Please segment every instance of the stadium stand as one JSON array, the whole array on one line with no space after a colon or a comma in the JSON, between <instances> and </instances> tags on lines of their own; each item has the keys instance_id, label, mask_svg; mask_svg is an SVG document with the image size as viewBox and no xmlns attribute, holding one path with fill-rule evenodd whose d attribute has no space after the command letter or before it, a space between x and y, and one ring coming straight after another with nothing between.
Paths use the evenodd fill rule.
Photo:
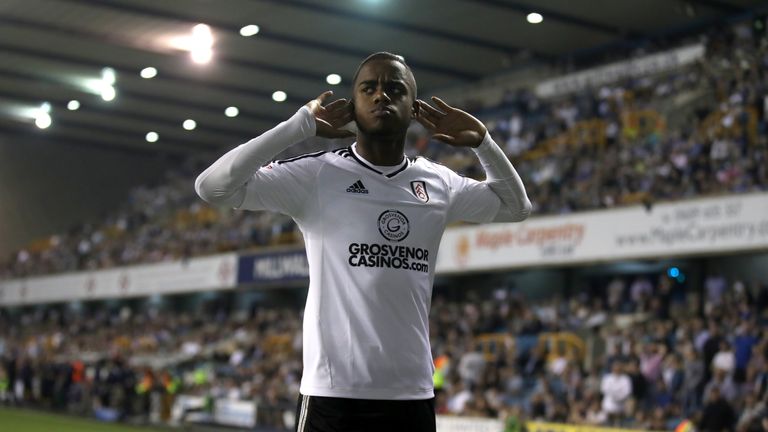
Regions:
<instances>
[{"instance_id":1,"label":"stadium stand","mask_svg":"<svg viewBox=\"0 0 768 432\"><path fill-rule=\"evenodd\" d=\"M553 99L537 97L530 88L510 90L500 106L477 109L476 114L487 122L492 135L504 148L527 183L535 214L560 214L593 209L722 194L756 191L768 189L768 144L764 106L768 45L767 40L737 26L729 31L708 35L705 58L669 72L645 76ZM106 217L38 241L7 258L0 274L6 278L172 260L219 252L297 243L301 238L291 219L270 214L249 214L213 208L199 201L190 186L202 163L190 160L180 169L167 172L165 184L134 189L122 209ZM472 154L430 141L424 130L416 125L409 136L412 152L436 160L472 178L482 172Z\"/></svg>"},{"instance_id":2,"label":"stadium stand","mask_svg":"<svg viewBox=\"0 0 768 432\"><path fill-rule=\"evenodd\" d=\"M768 415L768 280L729 278L714 272L694 285L658 272L614 275L587 290L567 289L558 297L530 298L514 289L483 284L448 295L436 289L430 319L438 414L505 419L507 430L523 430L525 422L552 422L667 431L690 419L702 430L761 431ZM764 99L768 82L768 40L737 25L706 37L706 58L678 69L551 99L538 98L531 88L509 90L502 105L475 109L504 148L526 182L537 215L554 215L639 204L651 207L665 201L768 190L768 145ZM78 414L137 422L213 421L216 400L256 400L259 425L285 429L294 409L301 371L301 305L258 307L243 313L213 303L203 315L180 311L169 313L136 303L76 312L67 307L31 307L13 315L0 311L0 400L2 404L43 407ZM291 219L276 214L239 212L207 206L194 196L193 178L200 170L200 162L191 160L177 171L169 171L164 184L132 190L123 208L107 217L37 242L13 254L1 268L4 279L176 260L223 252L299 244L300 236ZM434 159L471 177L481 173L471 155L433 143L416 127L410 137L414 153ZM203 401L180 405L181 397Z\"/></svg>"},{"instance_id":3,"label":"stadium stand","mask_svg":"<svg viewBox=\"0 0 768 432\"><path fill-rule=\"evenodd\" d=\"M665 274L634 276L617 276L594 292L532 301L510 289L470 290L459 301L438 294L432 305L431 323L439 414L487 417L514 414L510 407L520 408L515 414L525 420L667 430L716 404L726 414L698 419L702 430L711 430L706 422L731 421L723 427L750 431L765 413L768 399L768 337L762 312L768 309L768 283L747 284L712 274L700 287L683 287ZM301 370L300 308L257 308L249 314L235 314L213 307L207 315L166 314L126 307L77 314L62 308L36 311L0 321L0 400L7 404L42 406L85 415L94 408L100 416L149 420L150 396L159 401L161 420L169 421L176 394L203 396L210 399L255 400L259 403L259 425L282 427L284 413L293 411ZM604 343L602 351L588 365L581 335L592 333ZM690 310L690 294L705 291L702 315ZM619 316L634 318L631 325L617 325Z\"/></svg>"}]
</instances>

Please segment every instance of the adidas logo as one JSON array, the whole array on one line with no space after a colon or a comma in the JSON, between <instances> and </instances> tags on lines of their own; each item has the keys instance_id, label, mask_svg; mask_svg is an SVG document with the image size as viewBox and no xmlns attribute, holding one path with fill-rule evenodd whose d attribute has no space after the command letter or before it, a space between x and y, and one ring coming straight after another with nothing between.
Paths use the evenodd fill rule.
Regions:
<instances>
[{"instance_id":1,"label":"adidas logo","mask_svg":"<svg viewBox=\"0 0 768 432\"><path fill-rule=\"evenodd\" d=\"M361 180L358 180L358 181L351 185L346 189L346 192L350 193L354 193L367 194L370 192L366 189Z\"/></svg>"}]
</instances>

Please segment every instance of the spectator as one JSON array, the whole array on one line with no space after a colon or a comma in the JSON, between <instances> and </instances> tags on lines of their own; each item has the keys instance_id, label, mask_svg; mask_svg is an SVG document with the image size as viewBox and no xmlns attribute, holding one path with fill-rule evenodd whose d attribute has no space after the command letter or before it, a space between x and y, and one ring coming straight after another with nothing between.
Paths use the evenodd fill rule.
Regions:
<instances>
[{"instance_id":1,"label":"spectator","mask_svg":"<svg viewBox=\"0 0 768 432\"><path fill-rule=\"evenodd\" d=\"M631 382L632 400L637 404L645 405L646 400L649 392L649 386L650 384L645 376L640 370L639 361L635 358L627 360L626 367L626 372Z\"/></svg>"},{"instance_id":2,"label":"spectator","mask_svg":"<svg viewBox=\"0 0 768 432\"><path fill-rule=\"evenodd\" d=\"M751 430L759 429L759 425L757 423L761 417L768 414L766 411L766 405L764 401L758 401L757 397L752 393L748 393L745 397L744 408L739 416L736 427L736 431L744 432Z\"/></svg>"},{"instance_id":3,"label":"spectator","mask_svg":"<svg viewBox=\"0 0 768 432\"><path fill-rule=\"evenodd\" d=\"M683 396L683 409L685 414L688 415L698 410L701 405L701 395L704 385L705 368L703 362L693 346L689 345L684 349L685 363L684 375L682 388Z\"/></svg>"},{"instance_id":4,"label":"spectator","mask_svg":"<svg viewBox=\"0 0 768 432\"><path fill-rule=\"evenodd\" d=\"M726 430L733 430L736 420L736 414L733 408L728 401L721 397L720 390L715 387L709 394L706 405L704 406L702 416L697 429L703 432L720 432Z\"/></svg>"},{"instance_id":5,"label":"spectator","mask_svg":"<svg viewBox=\"0 0 768 432\"><path fill-rule=\"evenodd\" d=\"M608 306L612 312L619 312L624 301L624 292L626 289L626 285L623 279L616 277L610 280L612 281L608 285Z\"/></svg>"},{"instance_id":6,"label":"spectator","mask_svg":"<svg viewBox=\"0 0 768 432\"><path fill-rule=\"evenodd\" d=\"M589 406L586 413L585 420L586 423L598 426L601 425L606 425L608 418L607 412L603 410L599 401L595 400Z\"/></svg>"},{"instance_id":7,"label":"spectator","mask_svg":"<svg viewBox=\"0 0 768 432\"><path fill-rule=\"evenodd\" d=\"M477 348L473 342L469 341L463 355L461 357L459 364L459 374L467 387L477 386L479 383L485 367L485 360L483 354L477 350Z\"/></svg>"},{"instance_id":8,"label":"spectator","mask_svg":"<svg viewBox=\"0 0 768 432\"><path fill-rule=\"evenodd\" d=\"M727 400L730 401L734 400L737 394L737 391L732 379L724 370L719 369L714 371L714 374L712 378L707 384L704 390L703 396L705 400L710 399L712 393L716 388L718 396Z\"/></svg>"},{"instance_id":9,"label":"spectator","mask_svg":"<svg viewBox=\"0 0 768 432\"><path fill-rule=\"evenodd\" d=\"M722 338L719 324L714 321L710 321L708 328L708 335L705 342L702 347L703 360L706 366L705 377L708 381L712 374L712 362L715 356L719 352L723 336Z\"/></svg>"},{"instance_id":10,"label":"spectator","mask_svg":"<svg viewBox=\"0 0 768 432\"><path fill-rule=\"evenodd\" d=\"M662 363L666 354L666 347L664 344L656 343L646 343L641 346L640 352L638 356L640 360L640 368L645 379L649 382L655 382L661 375Z\"/></svg>"},{"instance_id":11,"label":"spectator","mask_svg":"<svg viewBox=\"0 0 768 432\"><path fill-rule=\"evenodd\" d=\"M757 345L759 341L755 331L754 321L750 320L743 323L738 327L734 341L735 369L734 378L736 382L743 383L746 378L746 371L749 364L753 349ZM758 305L756 305L757 310L760 310Z\"/></svg>"},{"instance_id":12,"label":"spectator","mask_svg":"<svg viewBox=\"0 0 768 432\"><path fill-rule=\"evenodd\" d=\"M626 404L632 393L632 384L629 377L624 373L622 365L618 362L614 362L611 367L611 372L604 376L601 383L601 391L603 395L602 409L608 416L615 425L626 412Z\"/></svg>"},{"instance_id":13,"label":"spectator","mask_svg":"<svg viewBox=\"0 0 768 432\"><path fill-rule=\"evenodd\" d=\"M632 301L639 310L644 310L647 303L653 293L653 285L647 277L637 277L630 286L630 296Z\"/></svg>"},{"instance_id":14,"label":"spectator","mask_svg":"<svg viewBox=\"0 0 768 432\"><path fill-rule=\"evenodd\" d=\"M707 304L710 309L716 306L720 305L724 294L727 288L727 284L725 278L719 273L711 273L705 280L705 288L707 296Z\"/></svg>"},{"instance_id":15,"label":"spectator","mask_svg":"<svg viewBox=\"0 0 768 432\"><path fill-rule=\"evenodd\" d=\"M456 414L462 413L464 411L467 404L472 398L472 391L465 385L463 381L460 380L453 383L451 390L452 397L451 395L447 402L447 407L449 412Z\"/></svg>"},{"instance_id":16,"label":"spectator","mask_svg":"<svg viewBox=\"0 0 768 432\"><path fill-rule=\"evenodd\" d=\"M720 349L713 358L711 367L715 371L723 371L726 375L731 376L736 366L736 356L730 343L726 340L720 340Z\"/></svg>"}]
</instances>

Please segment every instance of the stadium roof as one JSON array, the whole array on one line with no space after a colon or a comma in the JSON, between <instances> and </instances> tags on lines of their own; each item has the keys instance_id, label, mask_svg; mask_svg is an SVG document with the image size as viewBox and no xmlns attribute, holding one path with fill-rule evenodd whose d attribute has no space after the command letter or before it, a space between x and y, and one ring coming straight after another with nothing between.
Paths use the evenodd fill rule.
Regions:
<instances>
[{"instance_id":1,"label":"stadium roof","mask_svg":"<svg viewBox=\"0 0 768 432\"><path fill-rule=\"evenodd\" d=\"M296 107L330 87L340 96L348 95L349 80L360 61L372 52L386 50L404 55L419 80L420 89L432 90L460 85L527 63L554 62L607 47L700 29L733 16L746 16L766 2L743 0L579 0L184 0L3 0L0 4L0 129L15 136L43 136L53 142L64 142L137 151L184 153L218 149L248 139L289 116ZM211 62L196 65L183 47L198 22L209 25L213 39ZM100 95L105 89L101 71L108 66L116 72L116 98L108 103ZM53 124L43 131L33 124L42 103L49 102ZM529 24L525 19L530 12L538 12L545 18L541 24ZM247 38L239 33L245 25L258 25L258 33ZM326 84L327 75L336 73L342 78L339 87ZM146 67L156 68L157 75L149 80L138 75ZM194 119L198 127L191 131L181 128L185 119ZM285 91L286 102L273 101L274 91ZM145 135L152 130L160 135L158 142L148 142ZM238 117L225 117L225 108L238 107ZM78 100L80 108L72 112L66 108L70 100ZM200 54L205 57L205 30Z\"/></svg>"}]
</instances>

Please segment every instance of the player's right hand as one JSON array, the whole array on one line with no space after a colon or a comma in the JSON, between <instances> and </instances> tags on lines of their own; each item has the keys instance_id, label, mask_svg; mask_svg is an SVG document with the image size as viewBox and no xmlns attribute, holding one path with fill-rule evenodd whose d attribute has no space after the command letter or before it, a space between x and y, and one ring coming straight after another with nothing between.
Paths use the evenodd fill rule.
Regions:
<instances>
[{"instance_id":1,"label":"player's right hand","mask_svg":"<svg viewBox=\"0 0 768 432\"><path fill-rule=\"evenodd\" d=\"M345 99L338 99L324 106L322 103L334 93L331 91L326 91L313 100L309 101L306 105L315 117L316 125L316 135L320 137L329 138L343 138L356 136L356 134L348 130L340 128L354 120L354 110L352 104Z\"/></svg>"}]
</instances>

